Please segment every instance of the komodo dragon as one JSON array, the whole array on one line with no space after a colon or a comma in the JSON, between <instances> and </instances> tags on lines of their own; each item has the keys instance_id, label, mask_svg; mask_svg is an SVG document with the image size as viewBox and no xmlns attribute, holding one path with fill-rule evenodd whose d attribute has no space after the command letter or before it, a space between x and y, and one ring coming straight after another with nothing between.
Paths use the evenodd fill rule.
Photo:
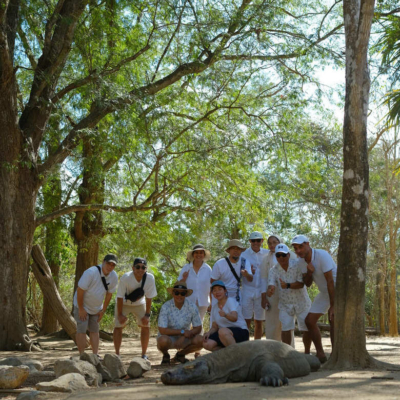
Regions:
<instances>
[{"instance_id":1,"label":"komodo dragon","mask_svg":"<svg viewBox=\"0 0 400 400\"><path fill-rule=\"evenodd\" d=\"M261 385L277 387L288 384L288 378L300 377L307 375L312 371L317 371L320 367L320 362L315 356L307 355L298 352L288 345L274 340L257 340L235 344L221 350L199 357L194 361L176 367L163 373L161 377L162 382L167 385L198 384L220 383L231 382L259 381Z\"/></svg>"}]
</instances>

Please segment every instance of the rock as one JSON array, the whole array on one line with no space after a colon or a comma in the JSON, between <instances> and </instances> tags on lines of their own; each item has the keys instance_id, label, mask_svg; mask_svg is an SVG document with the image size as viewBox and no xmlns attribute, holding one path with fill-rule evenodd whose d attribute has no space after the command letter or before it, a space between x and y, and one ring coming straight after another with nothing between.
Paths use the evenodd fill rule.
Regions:
<instances>
[{"instance_id":1,"label":"rock","mask_svg":"<svg viewBox=\"0 0 400 400\"><path fill-rule=\"evenodd\" d=\"M99 363L96 368L97 368L97 372L102 375L103 382L104 381L112 381L112 377L110 372L109 371L105 366L100 363Z\"/></svg>"},{"instance_id":2,"label":"rock","mask_svg":"<svg viewBox=\"0 0 400 400\"><path fill-rule=\"evenodd\" d=\"M131 362L128 369L127 374L132 378L138 378L142 376L144 372L148 371L151 369L151 365L150 361L139 357L135 357Z\"/></svg>"},{"instance_id":3,"label":"rock","mask_svg":"<svg viewBox=\"0 0 400 400\"><path fill-rule=\"evenodd\" d=\"M60 360L55 362L54 367L56 378L71 373L78 373L85 377L86 380L89 386L98 386L98 373L96 367L86 361Z\"/></svg>"},{"instance_id":4,"label":"rock","mask_svg":"<svg viewBox=\"0 0 400 400\"><path fill-rule=\"evenodd\" d=\"M14 389L18 387L28 378L30 369L26 366L23 365L17 366L2 365L0 368L0 389Z\"/></svg>"},{"instance_id":5,"label":"rock","mask_svg":"<svg viewBox=\"0 0 400 400\"><path fill-rule=\"evenodd\" d=\"M37 400L46 398L46 392L41 391L37 391L33 390L34 391L24 393L20 393L16 399L17 400L32 400L36 399Z\"/></svg>"},{"instance_id":6,"label":"rock","mask_svg":"<svg viewBox=\"0 0 400 400\"><path fill-rule=\"evenodd\" d=\"M98 356L92 353L87 353L85 352L80 355L80 360L88 362L96 367L97 367L98 364L100 364L100 360L99 360Z\"/></svg>"},{"instance_id":7,"label":"rock","mask_svg":"<svg viewBox=\"0 0 400 400\"><path fill-rule=\"evenodd\" d=\"M98 385L101 385L103 381L103 378L101 373L98 373Z\"/></svg>"},{"instance_id":8,"label":"rock","mask_svg":"<svg viewBox=\"0 0 400 400\"><path fill-rule=\"evenodd\" d=\"M46 382L54 380L56 377L54 371L38 371L37 370L30 372L30 373L25 383L26 386L35 386L37 383L42 382Z\"/></svg>"},{"instance_id":9,"label":"rock","mask_svg":"<svg viewBox=\"0 0 400 400\"><path fill-rule=\"evenodd\" d=\"M72 392L85 390L90 389L86 382L84 377L78 373L69 373L60 377L50 382L41 382L36 385L36 389L39 390L49 392L47 391L60 392L67 392L71 393Z\"/></svg>"},{"instance_id":10,"label":"rock","mask_svg":"<svg viewBox=\"0 0 400 400\"><path fill-rule=\"evenodd\" d=\"M115 354L107 354L104 356L104 360L102 364L107 368L111 375L112 380L118 379L124 377L127 373L125 368L122 362L119 357Z\"/></svg>"},{"instance_id":11,"label":"rock","mask_svg":"<svg viewBox=\"0 0 400 400\"><path fill-rule=\"evenodd\" d=\"M21 357L22 358L16 357L11 357L7 358L4 358L0 360L0 365L4 365L15 366L25 365L28 366L31 371L43 371L44 368L41 362L32 359Z\"/></svg>"}]
</instances>

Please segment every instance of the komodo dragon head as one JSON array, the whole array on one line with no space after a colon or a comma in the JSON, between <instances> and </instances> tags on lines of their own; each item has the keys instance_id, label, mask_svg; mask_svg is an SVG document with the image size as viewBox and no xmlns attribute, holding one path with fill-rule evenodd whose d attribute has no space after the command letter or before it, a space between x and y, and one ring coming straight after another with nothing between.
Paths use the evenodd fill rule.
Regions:
<instances>
[{"instance_id":1,"label":"komodo dragon head","mask_svg":"<svg viewBox=\"0 0 400 400\"><path fill-rule=\"evenodd\" d=\"M204 360L197 360L186 365L182 365L174 368L165 372L161 375L161 379L164 384L171 385L205 383L209 380L209 376L210 372L207 362Z\"/></svg>"}]
</instances>

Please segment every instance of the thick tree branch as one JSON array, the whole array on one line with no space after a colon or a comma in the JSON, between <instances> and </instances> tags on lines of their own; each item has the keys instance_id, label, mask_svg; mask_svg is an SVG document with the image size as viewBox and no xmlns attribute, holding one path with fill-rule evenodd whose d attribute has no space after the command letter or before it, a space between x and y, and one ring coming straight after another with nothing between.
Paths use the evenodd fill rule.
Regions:
<instances>
[{"instance_id":1,"label":"thick tree branch","mask_svg":"<svg viewBox=\"0 0 400 400\"><path fill-rule=\"evenodd\" d=\"M132 61L136 59L148 50L150 49L150 45L147 45L141 49L133 55L122 60L112 68L104 70L98 74L96 70L91 72L88 76L71 83L61 90L52 98L52 102L55 103L59 101L60 99L73 90L77 89L91 82L95 81L101 77L107 76L119 71L123 66Z\"/></svg>"},{"instance_id":2,"label":"thick tree branch","mask_svg":"<svg viewBox=\"0 0 400 400\"><path fill-rule=\"evenodd\" d=\"M21 27L22 26L18 26L18 34L20 38L24 48L26 56L27 56L34 71L36 67L37 66L37 62L30 47L28 40L25 34L25 33Z\"/></svg>"}]
</instances>

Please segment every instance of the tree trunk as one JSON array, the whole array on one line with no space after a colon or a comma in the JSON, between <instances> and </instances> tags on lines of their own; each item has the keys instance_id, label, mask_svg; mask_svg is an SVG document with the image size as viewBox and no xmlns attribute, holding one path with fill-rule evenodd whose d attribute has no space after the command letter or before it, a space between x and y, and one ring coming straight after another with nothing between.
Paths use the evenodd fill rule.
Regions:
<instances>
[{"instance_id":1,"label":"tree trunk","mask_svg":"<svg viewBox=\"0 0 400 400\"><path fill-rule=\"evenodd\" d=\"M61 219L59 219L47 224L46 228L45 249L45 257L48 262L51 272L54 281L57 289L59 288L59 276L61 260L60 253L61 253L63 224ZM44 207L46 212L51 212L60 208L62 191L59 170L57 170L48 181L43 191L44 199ZM52 333L58 331L58 323L57 316L53 313L51 305L46 297L44 295L43 298L42 321L41 332L43 334Z\"/></svg>"},{"instance_id":2,"label":"tree trunk","mask_svg":"<svg viewBox=\"0 0 400 400\"><path fill-rule=\"evenodd\" d=\"M386 286L385 282L386 282L387 265L386 248L385 243L383 238L378 238L379 245L376 252L376 256L378 268L377 277L377 293L379 316L379 328L381 335L386 335L386 304L385 300Z\"/></svg>"},{"instance_id":3,"label":"tree trunk","mask_svg":"<svg viewBox=\"0 0 400 400\"><path fill-rule=\"evenodd\" d=\"M32 249L32 257L34 261L32 269L44 296L48 299L48 303L51 307L54 314L57 315L58 320L63 328L74 342L77 328L75 321L64 304L59 294L52 276L49 265L48 265L44 255L39 245L35 245Z\"/></svg>"},{"instance_id":4,"label":"tree trunk","mask_svg":"<svg viewBox=\"0 0 400 400\"><path fill-rule=\"evenodd\" d=\"M362 2L355 0L344 0L344 14L346 45L346 90L344 124L343 129L344 145L344 167L342 197L341 223L338 258L338 270L335 300L335 341L332 354L327 364L327 368L338 369L345 369L357 367L365 368L371 366L373 362L366 349L364 314L365 295L366 258L368 239L369 168L368 161L367 136L367 121L370 83L367 60L369 39L374 7L374 0L366 0Z\"/></svg>"},{"instance_id":5,"label":"tree trunk","mask_svg":"<svg viewBox=\"0 0 400 400\"><path fill-rule=\"evenodd\" d=\"M389 336L398 336L398 329L397 306L397 290L396 292L397 284L396 254L397 248L397 233L394 227L394 223L391 218L389 223L390 229L389 247L390 261L390 276L389 299Z\"/></svg>"},{"instance_id":6,"label":"tree trunk","mask_svg":"<svg viewBox=\"0 0 400 400\"><path fill-rule=\"evenodd\" d=\"M91 212L77 212L74 224L74 234L76 242L78 246L78 252L76 266L74 292L76 291L78 282L85 270L98 263L99 243L104 234L103 229L103 220L102 211L95 211ZM93 140L90 140L84 140L83 152L84 162L84 166L83 179L79 189L79 199L81 204L104 204L104 194L103 167L101 161L98 157L101 151Z\"/></svg>"}]
</instances>

